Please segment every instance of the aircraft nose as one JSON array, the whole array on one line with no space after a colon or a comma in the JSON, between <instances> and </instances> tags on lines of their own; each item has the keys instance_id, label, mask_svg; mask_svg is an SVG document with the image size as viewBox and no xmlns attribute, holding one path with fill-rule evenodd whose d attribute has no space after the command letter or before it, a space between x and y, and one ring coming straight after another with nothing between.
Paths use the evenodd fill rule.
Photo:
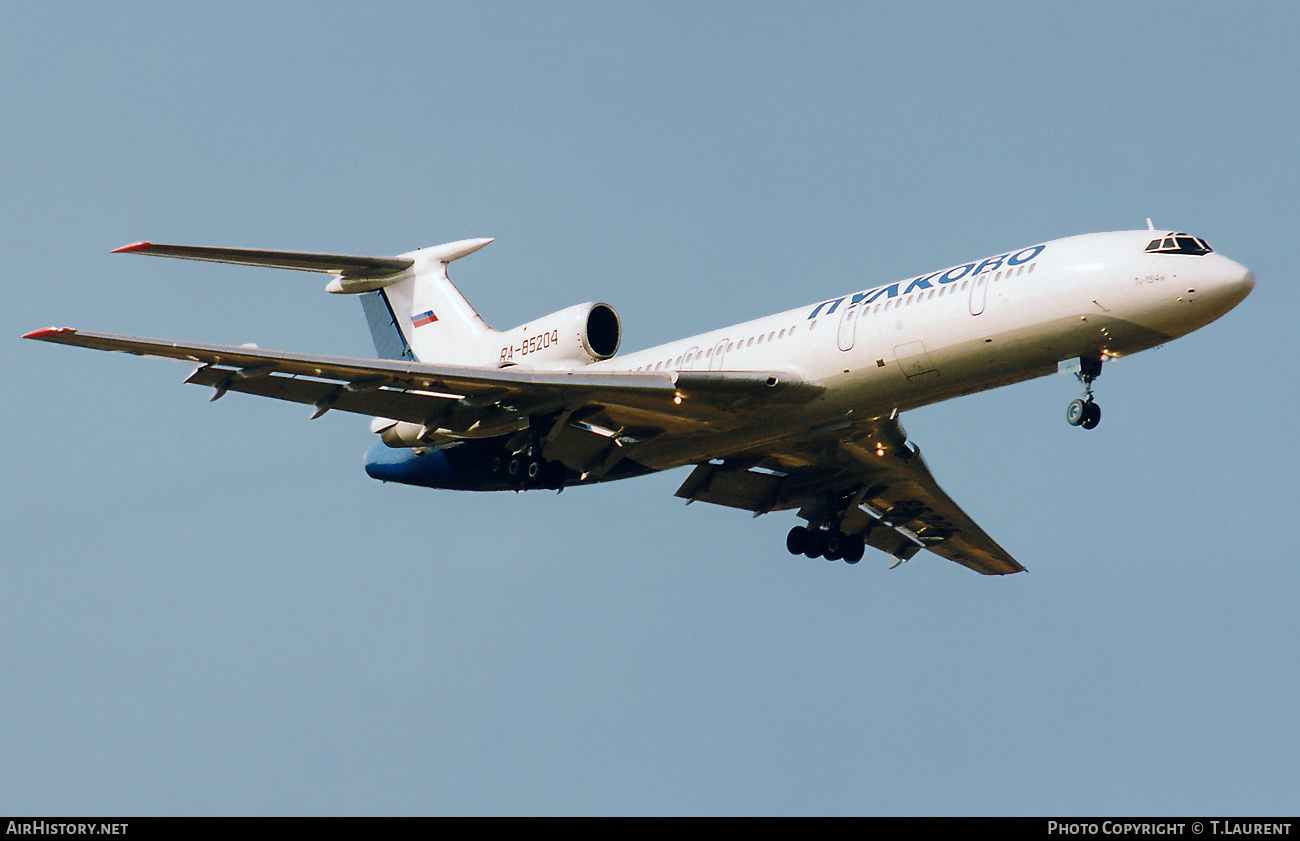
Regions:
<instances>
[{"instance_id":1,"label":"aircraft nose","mask_svg":"<svg viewBox=\"0 0 1300 841\"><path fill-rule=\"evenodd\" d=\"M1255 274L1246 267L1232 261L1228 261L1230 266L1223 284L1225 296L1232 302L1228 306L1234 306L1246 298L1255 287Z\"/></svg>"},{"instance_id":2,"label":"aircraft nose","mask_svg":"<svg viewBox=\"0 0 1300 841\"><path fill-rule=\"evenodd\" d=\"M1196 296L1217 313L1216 318L1239 304L1248 296L1255 286L1255 275L1246 267L1224 257L1222 263L1212 272L1201 280L1201 294Z\"/></svg>"},{"instance_id":3,"label":"aircraft nose","mask_svg":"<svg viewBox=\"0 0 1300 841\"><path fill-rule=\"evenodd\" d=\"M1254 289L1256 279L1254 274L1251 270L1243 268L1244 272L1237 282L1243 299L1247 295Z\"/></svg>"}]
</instances>

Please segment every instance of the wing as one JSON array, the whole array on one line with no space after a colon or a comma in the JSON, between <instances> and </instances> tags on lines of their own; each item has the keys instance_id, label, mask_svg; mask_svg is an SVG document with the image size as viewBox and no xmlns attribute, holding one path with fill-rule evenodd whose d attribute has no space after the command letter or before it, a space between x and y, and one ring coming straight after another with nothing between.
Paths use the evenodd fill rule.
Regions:
<instances>
[{"instance_id":1,"label":"wing","mask_svg":"<svg viewBox=\"0 0 1300 841\"><path fill-rule=\"evenodd\" d=\"M867 544L897 557L901 563L923 548L983 574L1010 574L1025 569L973 521L940 487L915 446L909 443L896 416L820 430L800 438L765 445L760 449L737 452L728 458L698 465L678 490L676 496L762 513L775 510L799 509L799 516L815 524L839 522L842 532L862 536Z\"/></svg>"},{"instance_id":2,"label":"wing","mask_svg":"<svg viewBox=\"0 0 1300 841\"><path fill-rule=\"evenodd\" d=\"M27 334L24 338L87 348L188 361L200 365L185 381L214 388L214 400L231 390L314 406L313 418L333 409L418 424L420 438L430 441L509 434L527 426L530 416L556 419L547 444L547 455L595 477L667 433L709 436L741 425L736 409L756 402L769 407L793 406L808 401L825 390L786 372L636 372L591 370L541 371L516 367L496 369L433 365L401 360L374 360L310 355L242 347L178 342L49 327ZM680 448L671 455L661 454L657 468L700 461L700 454Z\"/></svg>"},{"instance_id":3,"label":"wing","mask_svg":"<svg viewBox=\"0 0 1300 841\"><path fill-rule=\"evenodd\" d=\"M1024 569L944 493L894 417L839 423L785 437L764 435L762 445L728 443L728 433L742 428L755 411L773 418L817 397L825 389L784 371L631 372L594 370L548 371L441 366L398 360L369 360L261 350L256 348L178 342L49 327L27 334L25 338L86 348L189 361L199 366L185 381L214 388L213 400L233 390L313 406L315 419L331 409L418 424L420 439L474 438L509 434L527 427L530 416L553 418L545 453L596 479L625 456L657 469L692 463L698 464L676 495L760 513L793 509L812 523L838 522L845 532L862 536L867 544L905 560L923 548L985 574L1005 574ZM705 461L723 451L726 458Z\"/></svg>"}]
</instances>

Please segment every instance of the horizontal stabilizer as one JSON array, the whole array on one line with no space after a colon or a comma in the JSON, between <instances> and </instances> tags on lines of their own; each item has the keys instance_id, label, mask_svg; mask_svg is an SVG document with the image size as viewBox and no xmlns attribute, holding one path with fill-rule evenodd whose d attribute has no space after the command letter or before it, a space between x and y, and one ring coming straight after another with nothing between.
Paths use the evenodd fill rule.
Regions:
<instances>
[{"instance_id":1,"label":"horizontal stabilizer","mask_svg":"<svg viewBox=\"0 0 1300 841\"><path fill-rule=\"evenodd\" d=\"M412 267L415 260L403 257L378 257L196 246L159 244L147 242L139 242L116 249L111 253L129 253L241 265L256 266L338 274L344 279L358 278L374 279L394 276Z\"/></svg>"}]
</instances>

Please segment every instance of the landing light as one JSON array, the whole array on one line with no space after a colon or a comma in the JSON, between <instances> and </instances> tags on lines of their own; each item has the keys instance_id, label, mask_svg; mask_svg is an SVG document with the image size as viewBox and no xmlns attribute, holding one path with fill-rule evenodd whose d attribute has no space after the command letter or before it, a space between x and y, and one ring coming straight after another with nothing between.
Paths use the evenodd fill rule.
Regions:
<instances>
[{"instance_id":1,"label":"landing light","mask_svg":"<svg viewBox=\"0 0 1300 841\"><path fill-rule=\"evenodd\" d=\"M678 405L682 403L682 395L679 393L675 393L673 400L674 404L678 404Z\"/></svg>"}]
</instances>

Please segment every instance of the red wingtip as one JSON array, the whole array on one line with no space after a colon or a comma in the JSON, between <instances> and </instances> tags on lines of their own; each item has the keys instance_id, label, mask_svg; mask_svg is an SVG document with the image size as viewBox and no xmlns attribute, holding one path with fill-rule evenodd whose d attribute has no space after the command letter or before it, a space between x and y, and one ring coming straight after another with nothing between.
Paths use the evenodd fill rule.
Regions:
<instances>
[{"instance_id":1,"label":"red wingtip","mask_svg":"<svg viewBox=\"0 0 1300 841\"><path fill-rule=\"evenodd\" d=\"M33 331L23 335L22 338L27 339L42 339L50 336L68 332L75 332L74 328L62 327L48 327Z\"/></svg>"},{"instance_id":2,"label":"red wingtip","mask_svg":"<svg viewBox=\"0 0 1300 841\"><path fill-rule=\"evenodd\" d=\"M127 253L146 250L152 247L153 243L146 241L139 241L113 250L109 253Z\"/></svg>"}]
</instances>

